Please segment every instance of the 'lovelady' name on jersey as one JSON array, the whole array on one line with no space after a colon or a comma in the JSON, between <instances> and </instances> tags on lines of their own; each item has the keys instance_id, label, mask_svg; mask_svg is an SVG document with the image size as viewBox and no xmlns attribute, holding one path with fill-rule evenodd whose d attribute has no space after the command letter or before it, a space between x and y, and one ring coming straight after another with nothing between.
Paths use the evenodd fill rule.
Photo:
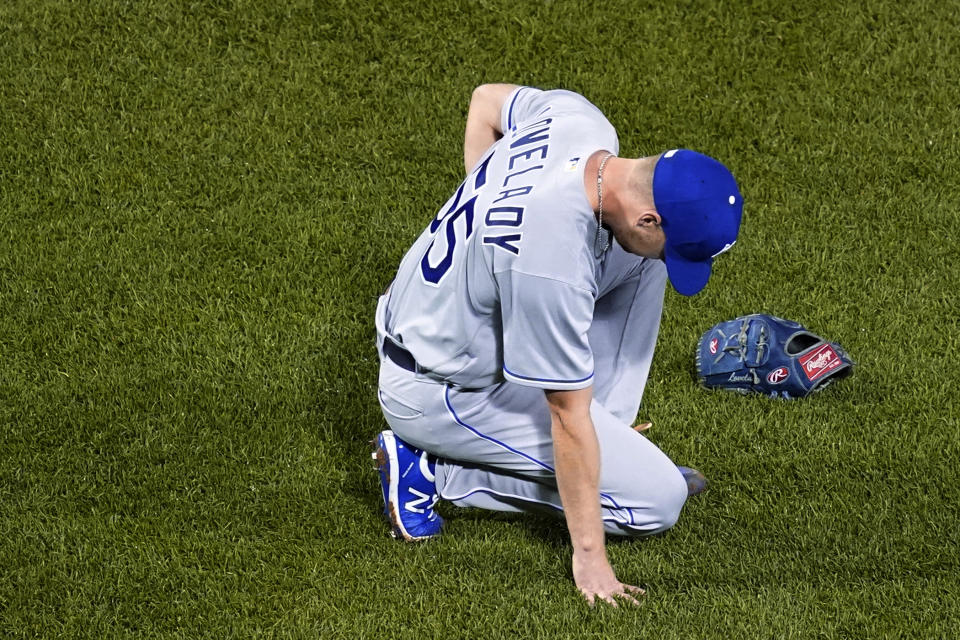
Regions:
<instances>
[{"instance_id":1,"label":"'lovelady' name on jersey","mask_svg":"<svg viewBox=\"0 0 960 640\"><path fill-rule=\"evenodd\" d=\"M549 131L552 118L544 118L512 133L509 150L518 150L509 157L507 174L504 179L501 190L486 213L485 222L488 231L484 233L482 240L483 244L490 244L514 254L519 254L522 235L519 231L523 223L524 205L515 200L533 192L535 185L521 183L526 182L545 167L540 161L547 160L549 149ZM513 233L502 233L504 227L510 228ZM497 203L511 201L503 206Z\"/></svg>"}]
</instances>

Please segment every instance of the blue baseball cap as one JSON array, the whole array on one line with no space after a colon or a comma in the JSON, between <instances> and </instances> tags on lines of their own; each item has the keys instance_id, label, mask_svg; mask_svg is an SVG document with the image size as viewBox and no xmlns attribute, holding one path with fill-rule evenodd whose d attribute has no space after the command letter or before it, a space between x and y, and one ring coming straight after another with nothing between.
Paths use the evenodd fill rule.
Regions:
<instances>
[{"instance_id":1,"label":"blue baseball cap","mask_svg":"<svg viewBox=\"0 0 960 640\"><path fill-rule=\"evenodd\" d=\"M730 248L736 241L741 221L743 200L733 175L722 163L710 157L690 150L680 149L665 152L656 162L653 178L653 191L654 203L666 238L664 256L669 280L677 292L690 297L702 290L710 276L713 259Z\"/></svg>"}]
</instances>

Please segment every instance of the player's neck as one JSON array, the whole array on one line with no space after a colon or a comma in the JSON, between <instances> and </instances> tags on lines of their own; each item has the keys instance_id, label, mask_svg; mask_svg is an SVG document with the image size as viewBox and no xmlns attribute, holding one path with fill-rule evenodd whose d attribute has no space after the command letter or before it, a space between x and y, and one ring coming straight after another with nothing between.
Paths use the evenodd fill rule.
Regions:
<instances>
[{"instance_id":1,"label":"player's neck","mask_svg":"<svg viewBox=\"0 0 960 640\"><path fill-rule=\"evenodd\" d=\"M601 165L604 159L610 152L602 150L593 154L588 161L584 175L584 187L588 200L595 214L599 213L600 194L602 190L603 208L603 214L606 220L611 216L621 215L623 211L623 200L629 192L629 177L638 161L633 159L621 158L614 156L609 159L603 166L602 182L598 188L598 178Z\"/></svg>"}]
</instances>

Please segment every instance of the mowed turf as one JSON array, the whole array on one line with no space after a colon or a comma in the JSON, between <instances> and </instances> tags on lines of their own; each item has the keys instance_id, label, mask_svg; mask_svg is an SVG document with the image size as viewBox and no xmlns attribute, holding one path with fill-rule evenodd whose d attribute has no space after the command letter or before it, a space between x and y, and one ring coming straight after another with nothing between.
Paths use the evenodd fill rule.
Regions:
<instances>
[{"instance_id":1,"label":"mowed turf","mask_svg":"<svg viewBox=\"0 0 960 640\"><path fill-rule=\"evenodd\" d=\"M3 2L0 13L0 637L196 637L953 638L960 636L959 323L960 15L956 2L607 2L104 2ZM704 469L712 486L687 504L678 526L661 537L609 545L619 577L649 590L639 609L587 608L571 583L569 545L561 521L440 507L449 524L443 538L416 547L389 540L366 443L383 425L375 397L374 306L407 247L462 178L462 125L472 87L489 80L574 89L594 100L617 128L625 157L689 146L723 159L738 177L746 203L741 239L718 263L709 288L691 300L668 291L658 352L640 413L655 424L648 436L677 461ZM858 362L856 374L806 401L787 402L706 392L696 385L692 356L698 336L715 322L752 311L788 316L843 344Z\"/></svg>"}]
</instances>

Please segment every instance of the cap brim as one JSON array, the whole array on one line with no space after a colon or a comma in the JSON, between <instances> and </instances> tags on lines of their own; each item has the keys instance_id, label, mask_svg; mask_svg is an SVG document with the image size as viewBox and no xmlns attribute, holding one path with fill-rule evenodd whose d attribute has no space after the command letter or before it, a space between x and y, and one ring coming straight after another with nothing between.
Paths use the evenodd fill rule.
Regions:
<instances>
[{"instance_id":1,"label":"cap brim","mask_svg":"<svg viewBox=\"0 0 960 640\"><path fill-rule=\"evenodd\" d=\"M709 279L712 268L712 258L705 261L690 261L675 253L670 251L669 247L666 247L664 256L669 280L676 291L681 294L687 296L695 295L705 287Z\"/></svg>"}]
</instances>

